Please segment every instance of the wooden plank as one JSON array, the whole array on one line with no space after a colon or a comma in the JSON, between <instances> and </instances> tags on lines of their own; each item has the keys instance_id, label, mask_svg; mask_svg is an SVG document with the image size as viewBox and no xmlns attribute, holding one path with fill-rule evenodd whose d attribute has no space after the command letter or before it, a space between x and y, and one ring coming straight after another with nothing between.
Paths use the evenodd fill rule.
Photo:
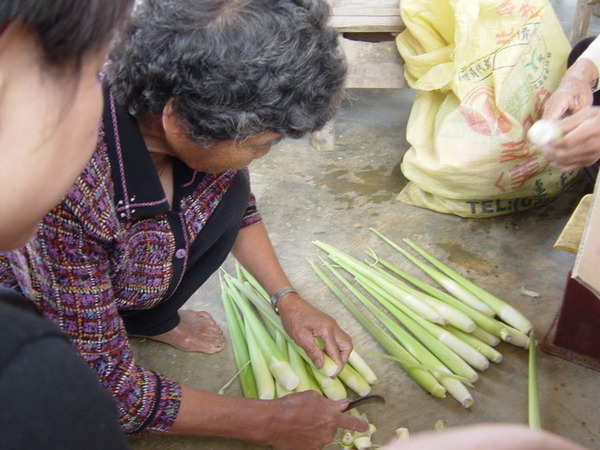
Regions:
<instances>
[{"instance_id":1,"label":"wooden plank","mask_svg":"<svg viewBox=\"0 0 600 450\"><path fill-rule=\"evenodd\" d=\"M399 10L400 0L327 0L327 3L334 9L354 8L375 9L394 9Z\"/></svg>"},{"instance_id":2,"label":"wooden plank","mask_svg":"<svg viewBox=\"0 0 600 450\"><path fill-rule=\"evenodd\" d=\"M320 130L311 133L309 139L311 146L315 149L319 151L333 151L335 147L335 120L331 120Z\"/></svg>"},{"instance_id":3,"label":"wooden plank","mask_svg":"<svg viewBox=\"0 0 600 450\"><path fill-rule=\"evenodd\" d=\"M395 7L391 8L387 7L378 7L376 6L372 7L364 5L353 7L340 7L332 8L332 15L339 16L361 16L365 17L378 16L400 16L399 8Z\"/></svg>"},{"instance_id":4,"label":"wooden plank","mask_svg":"<svg viewBox=\"0 0 600 450\"><path fill-rule=\"evenodd\" d=\"M383 32L398 33L402 31L404 27L400 16L378 16L373 17L347 16L332 16L330 19L330 24L334 27L342 32Z\"/></svg>"}]
</instances>

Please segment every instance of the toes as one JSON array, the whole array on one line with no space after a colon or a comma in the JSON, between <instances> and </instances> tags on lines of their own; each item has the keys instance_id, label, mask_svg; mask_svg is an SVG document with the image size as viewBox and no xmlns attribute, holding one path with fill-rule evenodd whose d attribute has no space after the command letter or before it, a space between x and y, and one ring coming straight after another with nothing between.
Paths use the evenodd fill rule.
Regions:
<instances>
[{"instance_id":1,"label":"toes","mask_svg":"<svg viewBox=\"0 0 600 450\"><path fill-rule=\"evenodd\" d=\"M213 347L214 351L214 352L211 353L217 353L221 351L225 348L225 344L226 344L224 340L223 341Z\"/></svg>"},{"instance_id":2,"label":"toes","mask_svg":"<svg viewBox=\"0 0 600 450\"><path fill-rule=\"evenodd\" d=\"M208 354L212 354L217 353L223 350L225 347L226 342L223 340L218 341L208 342L204 339L199 346L201 352Z\"/></svg>"}]
</instances>

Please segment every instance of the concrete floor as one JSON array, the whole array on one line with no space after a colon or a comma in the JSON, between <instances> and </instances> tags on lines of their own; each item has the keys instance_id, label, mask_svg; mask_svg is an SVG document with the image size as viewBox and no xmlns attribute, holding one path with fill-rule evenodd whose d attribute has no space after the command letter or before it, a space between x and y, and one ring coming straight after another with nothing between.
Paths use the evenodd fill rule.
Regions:
<instances>
[{"instance_id":1,"label":"concrete floor","mask_svg":"<svg viewBox=\"0 0 600 450\"><path fill-rule=\"evenodd\" d=\"M475 220L440 214L399 203L395 198L407 181L397 167L408 145L405 139L405 129L413 97L411 90L353 90L336 120L336 149L331 152L317 152L310 147L307 140L285 141L252 167L254 193L282 263L294 285L316 306L335 317L352 336L357 348L382 351L313 274L306 260L320 254L311 242L317 239L332 244L357 256L365 249L372 248L412 273L416 271L367 230L374 227L396 240L408 237L422 244L477 283L521 309L533 321L538 336L545 334L559 306L566 277L574 261L574 255L552 247L582 193L583 183L576 184L554 202L539 209L498 218ZM505 358L485 371L472 389L474 404L468 411L451 398L437 399L425 393L393 362L368 355L364 356L381 378L373 391L387 397L387 407L367 406L363 410L378 429L373 442L381 445L389 440L397 427L403 426L414 432L432 429L435 420L446 419L450 426L488 422L508 422L527 423L527 351L502 343L497 348ZM600 448L600 373L540 351L538 365L543 427L566 437L590 449ZM212 391L219 390L235 371L230 346L218 355L187 354L151 341L136 339L133 343L138 360L143 366L160 371L181 382ZM134 450L169 449L257 449L263 448L233 440L163 436L129 440ZM226 326L217 281L214 277L188 302L188 308L209 310L225 330ZM540 298L532 298L519 293L520 287L539 292ZM228 259L223 268L232 271L235 262ZM235 383L227 393L241 395ZM558 2L557 8L569 10L567 2Z\"/></svg>"}]
</instances>

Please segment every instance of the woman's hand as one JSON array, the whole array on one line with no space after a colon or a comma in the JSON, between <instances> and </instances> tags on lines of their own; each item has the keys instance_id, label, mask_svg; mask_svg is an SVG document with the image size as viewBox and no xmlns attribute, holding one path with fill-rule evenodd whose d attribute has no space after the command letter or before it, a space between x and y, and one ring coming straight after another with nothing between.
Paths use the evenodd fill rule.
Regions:
<instances>
[{"instance_id":1,"label":"woman's hand","mask_svg":"<svg viewBox=\"0 0 600 450\"><path fill-rule=\"evenodd\" d=\"M320 311L301 298L298 294L290 293L281 298L278 302L278 308L284 328L297 344L303 348L314 363L317 368L321 368L323 364L323 352L313 338L320 338L324 344L324 350L338 366L338 371L342 369L353 349L351 337L343 331L332 317Z\"/></svg>"},{"instance_id":2,"label":"woman's hand","mask_svg":"<svg viewBox=\"0 0 600 450\"><path fill-rule=\"evenodd\" d=\"M541 147L542 153L552 166L564 172L568 172L591 165L600 159L600 107L586 107L578 112L563 119L556 123L563 132L565 136L546 145Z\"/></svg>"},{"instance_id":3,"label":"woman's hand","mask_svg":"<svg viewBox=\"0 0 600 450\"><path fill-rule=\"evenodd\" d=\"M270 437L267 443L275 450L319 450L333 441L338 428L364 431L368 430L368 423L349 414L341 413L348 403L334 401L326 398L314 391L306 391L299 393L291 394L273 401L277 403L277 409L274 419L271 423Z\"/></svg>"},{"instance_id":4,"label":"woman's hand","mask_svg":"<svg viewBox=\"0 0 600 450\"><path fill-rule=\"evenodd\" d=\"M287 293L276 302L284 328L287 332L305 351L319 369L323 363L323 353L314 338L320 338L324 344L324 350L337 365L339 370L343 368L352 350L352 342L350 337L341 329L333 318L315 308L295 293ZM280 290L284 287L292 285L282 269L276 256L265 228L261 222L244 228L239 233L232 251L239 263L250 272L270 295Z\"/></svg>"},{"instance_id":5,"label":"woman's hand","mask_svg":"<svg viewBox=\"0 0 600 450\"><path fill-rule=\"evenodd\" d=\"M574 114L583 109L592 105L593 99L592 84L596 82L598 76L596 66L589 60L584 58L575 62L568 70L562 79L557 89L548 100L544 106L543 119L558 120L567 115Z\"/></svg>"},{"instance_id":6,"label":"woman's hand","mask_svg":"<svg viewBox=\"0 0 600 450\"><path fill-rule=\"evenodd\" d=\"M276 450L320 450L333 440L338 428L360 431L366 431L369 426L367 422L342 411L349 405L347 401L333 401L314 391L295 393L273 400L262 400L222 395L182 385L182 400L176 420L169 432L173 434L204 436L217 436L237 439L270 446Z\"/></svg>"}]
</instances>

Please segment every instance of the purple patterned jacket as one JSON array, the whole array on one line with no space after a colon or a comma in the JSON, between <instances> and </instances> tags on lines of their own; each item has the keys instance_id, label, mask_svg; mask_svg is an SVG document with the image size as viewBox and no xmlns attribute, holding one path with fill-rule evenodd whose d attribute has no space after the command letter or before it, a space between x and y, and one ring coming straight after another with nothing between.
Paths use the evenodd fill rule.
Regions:
<instances>
[{"instance_id":1,"label":"purple patterned jacket","mask_svg":"<svg viewBox=\"0 0 600 450\"><path fill-rule=\"evenodd\" d=\"M14 288L33 301L45 318L56 324L70 336L77 350L98 375L103 385L117 399L122 429L133 434L169 430L178 412L181 395L180 384L162 375L138 366L135 362L119 311L152 308L176 289L184 275L187 251L226 191L236 172L229 171L216 175L197 173L182 164L175 168L175 208L170 210L148 152L133 118L108 95L95 153L60 205L45 216L34 237L23 249L0 254L0 284ZM261 221L251 196L242 227Z\"/></svg>"}]
</instances>

